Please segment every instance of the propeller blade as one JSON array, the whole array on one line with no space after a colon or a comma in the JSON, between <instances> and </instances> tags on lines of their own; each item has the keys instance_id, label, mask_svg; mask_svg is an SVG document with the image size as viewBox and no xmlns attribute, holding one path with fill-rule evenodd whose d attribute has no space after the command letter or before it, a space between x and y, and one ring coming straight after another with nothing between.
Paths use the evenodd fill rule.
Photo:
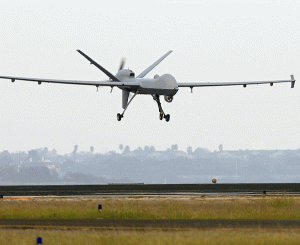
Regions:
<instances>
[{"instance_id":1,"label":"propeller blade","mask_svg":"<svg viewBox=\"0 0 300 245\"><path fill-rule=\"evenodd\" d=\"M122 58L121 61L119 68L119 70L122 70L125 64L126 59L124 58Z\"/></svg>"}]
</instances>

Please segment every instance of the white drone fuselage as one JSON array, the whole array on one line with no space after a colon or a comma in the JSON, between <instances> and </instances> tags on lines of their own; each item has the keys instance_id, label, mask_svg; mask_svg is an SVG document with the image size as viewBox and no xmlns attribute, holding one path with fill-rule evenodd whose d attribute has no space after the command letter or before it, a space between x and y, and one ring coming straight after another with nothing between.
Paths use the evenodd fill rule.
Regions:
<instances>
[{"instance_id":1,"label":"white drone fuselage","mask_svg":"<svg viewBox=\"0 0 300 245\"><path fill-rule=\"evenodd\" d=\"M178 85L174 77L173 76L169 74L165 74L161 76L155 75L154 78L135 78L134 74L131 70L127 69L121 69L116 75L117 78L121 81L120 84L122 86L118 87L123 90L135 93L138 91L139 94L148 94L153 95L151 94L170 96L174 96L178 91ZM138 87L134 87L134 89L131 85L132 83L137 84L138 84ZM125 85L128 84L128 86Z\"/></svg>"}]
</instances>

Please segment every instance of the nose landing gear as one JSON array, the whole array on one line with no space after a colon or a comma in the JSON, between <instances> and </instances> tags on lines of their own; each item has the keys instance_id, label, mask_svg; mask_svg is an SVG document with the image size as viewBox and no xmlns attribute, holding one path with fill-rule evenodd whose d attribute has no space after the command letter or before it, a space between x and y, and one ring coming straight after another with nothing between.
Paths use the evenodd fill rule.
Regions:
<instances>
[{"instance_id":1,"label":"nose landing gear","mask_svg":"<svg viewBox=\"0 0 300 245\"><path fill-rule=\"evenodd\" d=\"M170 119L170 115L168 114L164 116L164 117L167 123Z\"/></svg>"},{"instance_id":2,"label":"nose landing gear","mask_svg":"<svg viewBox=\"0 0 300 245\"><path fill-rule=\"evenodd\" d=\"M159 110L159 118L161 121L164 117L167 123L170 119L170 115L169 114L165 114L161 106L161 104L160 100L159 95L152 95L153 99L157 102Z\"/></svg>"},{"instance_id":3,"label":"nose landing gear","mask_svg":"<svg viewBox=\"0 0 300 245\"><path fill-rule=\"evenodd\" d=\"M168 113L167 115L163 114L160 113L159 118L161 121L163 118L168 122L170 120L170 116Z\"/></svg>"}]
</instances>

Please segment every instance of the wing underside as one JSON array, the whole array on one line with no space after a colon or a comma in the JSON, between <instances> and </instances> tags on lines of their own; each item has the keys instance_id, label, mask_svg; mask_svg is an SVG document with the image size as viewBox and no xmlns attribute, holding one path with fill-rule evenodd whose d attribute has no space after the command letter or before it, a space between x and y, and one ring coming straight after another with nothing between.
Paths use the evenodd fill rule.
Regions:
<instances>
[{"instance_id":1,"label":"wing underside","mask_svg":"<svg viewBox=\"0 0 300 245\"><path fill-rule=\"evenodd\" d=\"M291 75L291 79L289 80L283 80L265 81L252 81L234 82L216 82L198 83L178 83L178 87L191 87L189 88L197 87L201 87L220 86L228 86L241 85L244 87L248 86L246 85L270 84L272 87L274 83L285 83L289 82L291 83L291 87L294 88L295 80L293 75Z\"/></svg>"}]
</instances>

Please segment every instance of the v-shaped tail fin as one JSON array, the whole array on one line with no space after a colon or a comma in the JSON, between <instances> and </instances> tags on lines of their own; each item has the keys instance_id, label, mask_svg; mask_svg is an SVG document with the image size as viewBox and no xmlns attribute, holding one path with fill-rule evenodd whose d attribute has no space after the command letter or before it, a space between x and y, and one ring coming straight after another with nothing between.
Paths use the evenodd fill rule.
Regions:
<instances>
[{"instance_id":1,"label":"v-shaped tail fin","mask_svg":"<svg viewBox=\"0 0 300 245\"><path fill-rule=\"evenodd\" d=\"M146 75L154 68L163 60L173 51L170 51L168 52L154 63L140 74L136 77L138 78L142 78Z\"/></svg>"},{"instance_id":2,"label":"v-shaped tail fin","mask_svg":"<svg viewBox=\"0 0 300 245\"><path fill-rule=\"evenodd\" d=\"M113 75L108 71L96 62L93 60L88 56L86 54L79 50L77 50L78 52L88 60L94 65L107 75L108 77L112 79L112 81L114 81L119 82L120 80Z\"/></svg>"}]
</instances>

